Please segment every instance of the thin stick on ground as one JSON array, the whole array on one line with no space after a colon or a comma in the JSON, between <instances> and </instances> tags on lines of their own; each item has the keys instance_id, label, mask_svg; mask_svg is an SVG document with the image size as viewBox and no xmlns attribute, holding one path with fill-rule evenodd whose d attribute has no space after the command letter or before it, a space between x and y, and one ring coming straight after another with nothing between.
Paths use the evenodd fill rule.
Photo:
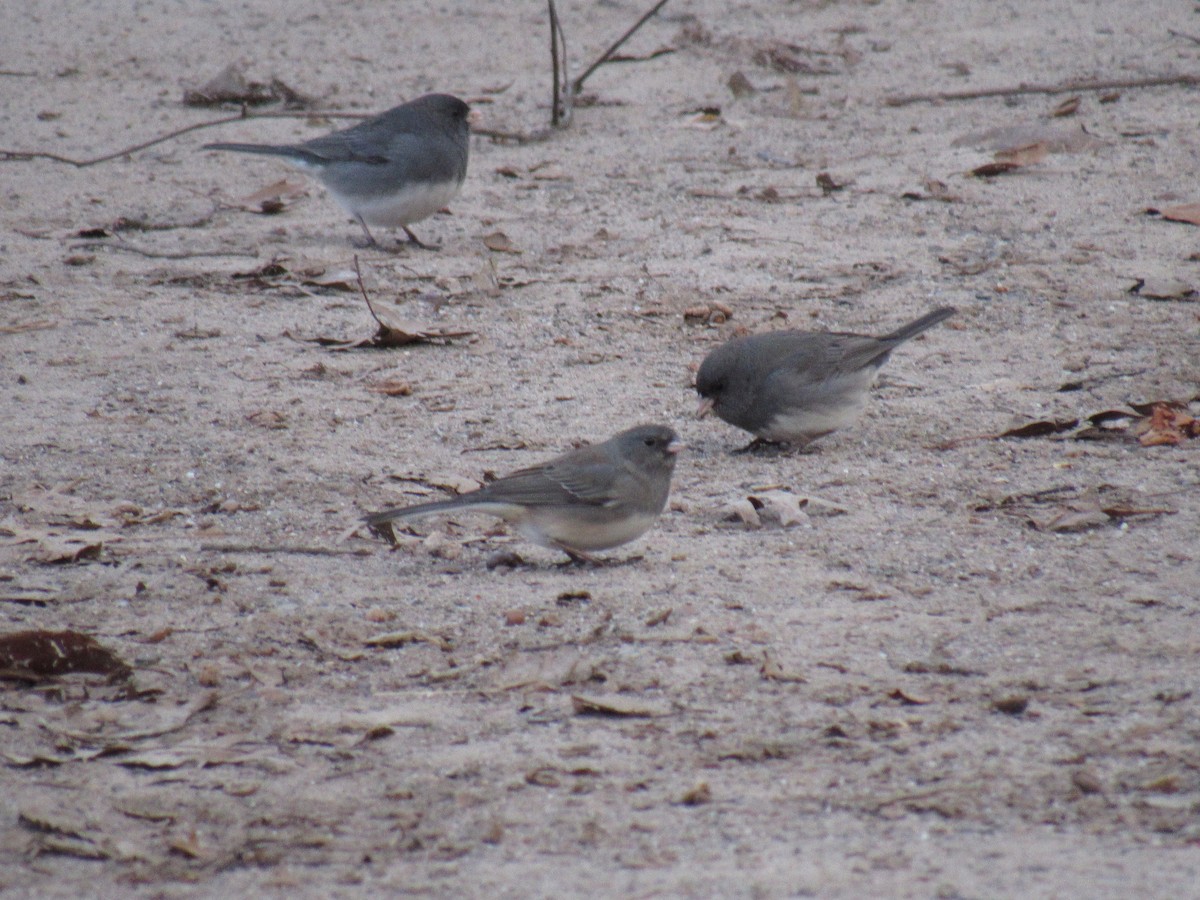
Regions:
<instances>
[{"instance_id":1,"label":"thin stick on ground","mask_svg":"<svg viewBox=\"0 0 1200 900\"><path fill-rule=\"evenodd\" d=\"M619 38L576 79L572 86L572 91L575 95L581 92L583 84L592 73L602 65L609 61L615 52L652 17L666 4L667 0L659 0L656 4L650 9L632 26Z\"/></svg>"},{"instance_id":2,"label":"thin stick on ground","mask_svg":"<svg viewBox=\"0 0 1200 900\"><path fill-rule=\"evenodd\" d=\"M368 292L365 286L361 273L358 255L354 253L353 260L353 265L359 290L365 301L369 311L379 327L382 333L388 331L389 327L379 318L374 309Z\"/></svg>"},{"instance_id":3,"label":"thin stick on ground","mask_svg":"<svg viewBox=\"0 0 1200 900\"><path fill-rule=\"evenodd\" d=\"M26 161L34 159L46 159L80 168L84 168L110 161L144 150L194 131L240 121L271 118L345 118L360 119L367 118L369 114L329 112L288 112L284 111L249 114L243 112L239 114L205 122L195 123L166 133L151 139L99 157L80 160L45 151L27 151L0 149L0 161Z\"/></svg>"},{"instance_id":4,"label":"thin stick on ground","mask_svg":"<svg viewBox=\"0 0 1200 900\"><path fill-rule=\"evenodd\" d=\"M1026 84L1000 88L901 95L884 98L884 103L891 108L926 102L956 101L1038 94L1054 94L1157 87L1164 86L1200 84L1200 75L1180 74L1128 79L1068 81L1057 84Z\"/></svg>"},{"instance_id":5,"label":"thin stick on ground","mask_svg":"<svg viewBox=\"0 0 1200 900\"><path fill-rule=\"evenodd\" d=\"M156 259L181 260L197 258L210 258L233 257L255 258L259 255L257 251L242 250L159 251L141 247L125 242L87 241L71 245L71 250L105 250L130 252L147 258Z\"/></svg>"},{"instance_id":6,"label":"thin stick on ground","mask_svg":"<svg viewBox=\"0 0 1200 900\"><path fill-rule=\"evenodd\" d=\"M548 7L550 27L550 47L552 67L552 101L551 124L553 128L565 128L571 123L572 98L568 88L569 80L567 68L567 54L565 34L562 28L554 0L548 0Z\"/></svg>"}]
</instances>

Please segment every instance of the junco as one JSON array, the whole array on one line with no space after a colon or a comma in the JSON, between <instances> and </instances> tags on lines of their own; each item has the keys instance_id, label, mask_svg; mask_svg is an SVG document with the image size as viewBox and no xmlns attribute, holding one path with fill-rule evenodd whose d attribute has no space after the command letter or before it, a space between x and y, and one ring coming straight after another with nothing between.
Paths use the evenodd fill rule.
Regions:
<instances>
[{"instance_id":1,"label":"junco","mask_svg":"<svg viewBox=\"0 0 1200 900\"><path fill-rule=\"evenodd\" d=\"M755 434L760 441L804 446L822 436L853 423L864 410L866 395L879 369L886 363L893 349L954 314L955 308L945 307L934 310L887 335L878 338L846 333L779 331L737 338L708 353L697 374L695 387L701 398L697 414L701 418L710 411L726 422Z\"/></svg>"},{"instance_id":2,"label":"junco","mask_svg":"<svg viewBox=\"0 0 1200 900\"><path fill-rule=\"evenodd\" d=\"M455 96L430 93L348 128L294 146L235 143L211 143L204 148L280 156L297 168L315 177L362 226L370 246L376 245L368 225L403 229L412 243L425 247L408 227L443 208L459 193L467 171L469 143L468 105Z\"/></svg>"},{"instance_id":3,"label":"junco","mask_svg":"<svg viewBox=\"0 0 1200 900\"><path fill-rule=\"evenodd\" d=\"M605 442L575 450L536 466L524 469L452 499L384 510L364 518L373 531L394 542L390 523L398 519L413 518L453 510L476 510L495 515L515 525L524 536L541 545L564 550L574 562L595 561L590 553L622 545L642 535L654 522L666 504L676 457L682 445L673 429L659 425L643 425L621 432Z\"/></svg>"}]
</instances>

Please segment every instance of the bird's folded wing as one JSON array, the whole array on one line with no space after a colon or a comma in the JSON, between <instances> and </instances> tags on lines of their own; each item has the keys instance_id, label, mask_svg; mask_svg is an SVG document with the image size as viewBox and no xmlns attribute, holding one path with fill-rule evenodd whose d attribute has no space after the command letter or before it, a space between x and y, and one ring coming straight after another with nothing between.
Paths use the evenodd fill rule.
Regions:
<instances>
[{"instance_id":1,"label":"bird's folded wing","mask_svg":"<svg viewBox=\"0 0 1200 900\"><path fill-rule=\"evenodd\" d=\"M881 342L873 337L849 334L832 335L819 352L808 352L802 361L792 358L792 370L804 374L810 381L819 381L831 376L853 373L872 365L881 365L895 344Z\"/></svg>"},{"instance_id":2,"label":"bird's folded wing","mask_svg":"<svg viewBox=\"0 0 1200 900\"><path fill-rule=\"evenodd\" d=\"M573 464L565 466L551 464L518 471L484 489L490 497L529 506L557 506L585 504L600 506L610 505L616 481L620 473L617 468L606 462L590 464Z\"/></svg>"}]
</instances>

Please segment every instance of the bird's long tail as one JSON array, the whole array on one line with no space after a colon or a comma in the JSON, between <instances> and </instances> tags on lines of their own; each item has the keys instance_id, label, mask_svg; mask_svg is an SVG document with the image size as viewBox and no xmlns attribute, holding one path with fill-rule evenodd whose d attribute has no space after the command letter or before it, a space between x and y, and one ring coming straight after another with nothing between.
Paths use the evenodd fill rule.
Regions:
<instances>
[{"instance_id":1,"label":"bird's long tail","mask_svg":"<svg viewBox=\"0 0 1200 900\"><path fill-rule=\"evenodd\" d=\"M278 156L296 160L302 160L310 154L294 146L242 143L219 142L203 145L203 149L229 151L265 155Z\"/></svg>"},{"instance_id":2,"label":"bird's long tail","mask_svg":"<svg viewBox=\"0 0 1200 900\"><path fill-rule=\"evenodd\" d=\"M390 508L363 517L366 524L373 529L386 523L400 519L415 518L465 506L461 498Z\"/></svg>"},{"instance_id":3,"label":"bird's long tail","mask_svg":"<svg viewBox=\"0 0 1200 900\"><path fill-rule=\"evenodd\" d=\"M957 310L953 307L943 307L934 310L911 322L891 333L880 338L880 342L897 345L911 339L955 314Z\"/></svg>"}]
</instances>

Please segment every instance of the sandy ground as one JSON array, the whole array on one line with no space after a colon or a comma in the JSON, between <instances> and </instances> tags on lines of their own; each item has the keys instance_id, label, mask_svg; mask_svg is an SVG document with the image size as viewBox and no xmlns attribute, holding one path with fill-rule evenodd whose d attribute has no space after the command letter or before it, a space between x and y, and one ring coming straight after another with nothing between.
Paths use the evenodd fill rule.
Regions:
<instances>
[{"instance_id":1,"label":"sandy ground","mask_svg":"<svg viewBox=\"0 0 1200 900\"><path fill-rule=\"evenodd\" d=\"M1010 426L1197 395L1200 322L1197 228L1145 212L1197 201L1196 88L1185 83L889 105L887 96L1090 80L1117 82L1198 71L1200 22L1188 4L919 2L726 4L672 2L623 49L644 59L597 70L568 130L531 144L476 136L463 196L416 231L441 251L362 252L363 278L379 307L424 329L472 333L449 342L336 352L304 338L369 338L375 326L349 282L357 227L314 185L270 217L237 206L289 172L275 161L200 151L206 140L302 140L336 124L283 118L203 129L87 169L43 159L4 161L0 277L0 607L5 631L72 628L92 635L136 670L125 686L94 675L3 682L0 722L0 891L7 896L343 896L1108 897L1193 895L1200 880L1199 441L1146 448L1126 435L988 439ZM420 13L395 4L156 3L27 5L4 26L0 146L85 159L230 112L184 106L182 96L231 63L262 83L276 77L330 110L373 112L432 89L471 98L492 130L532 133L548 123L549 72L544 9L452 1ZM661 523L602 569L569 567L484 518L422 522L396 551L351 530L362 512L462 488L642 421L673 423L688 443ZM720 422L693 420L692 369L733 332L789 326L881 332L946 303L960 314L895 354L862 422L801 454L733 456L747 437ZM638 17L645 3L562 3L574 73ZM992 179L969 176L997 149L1035 143L1032 164ZM758 527L730 515L749 495L769 496ZM1140 278L1165 300L1128 292ZM529 564L488 568L511 551ZM1074 114L1050 116L1074 94Z\"/></svg>"}]
</instances>

